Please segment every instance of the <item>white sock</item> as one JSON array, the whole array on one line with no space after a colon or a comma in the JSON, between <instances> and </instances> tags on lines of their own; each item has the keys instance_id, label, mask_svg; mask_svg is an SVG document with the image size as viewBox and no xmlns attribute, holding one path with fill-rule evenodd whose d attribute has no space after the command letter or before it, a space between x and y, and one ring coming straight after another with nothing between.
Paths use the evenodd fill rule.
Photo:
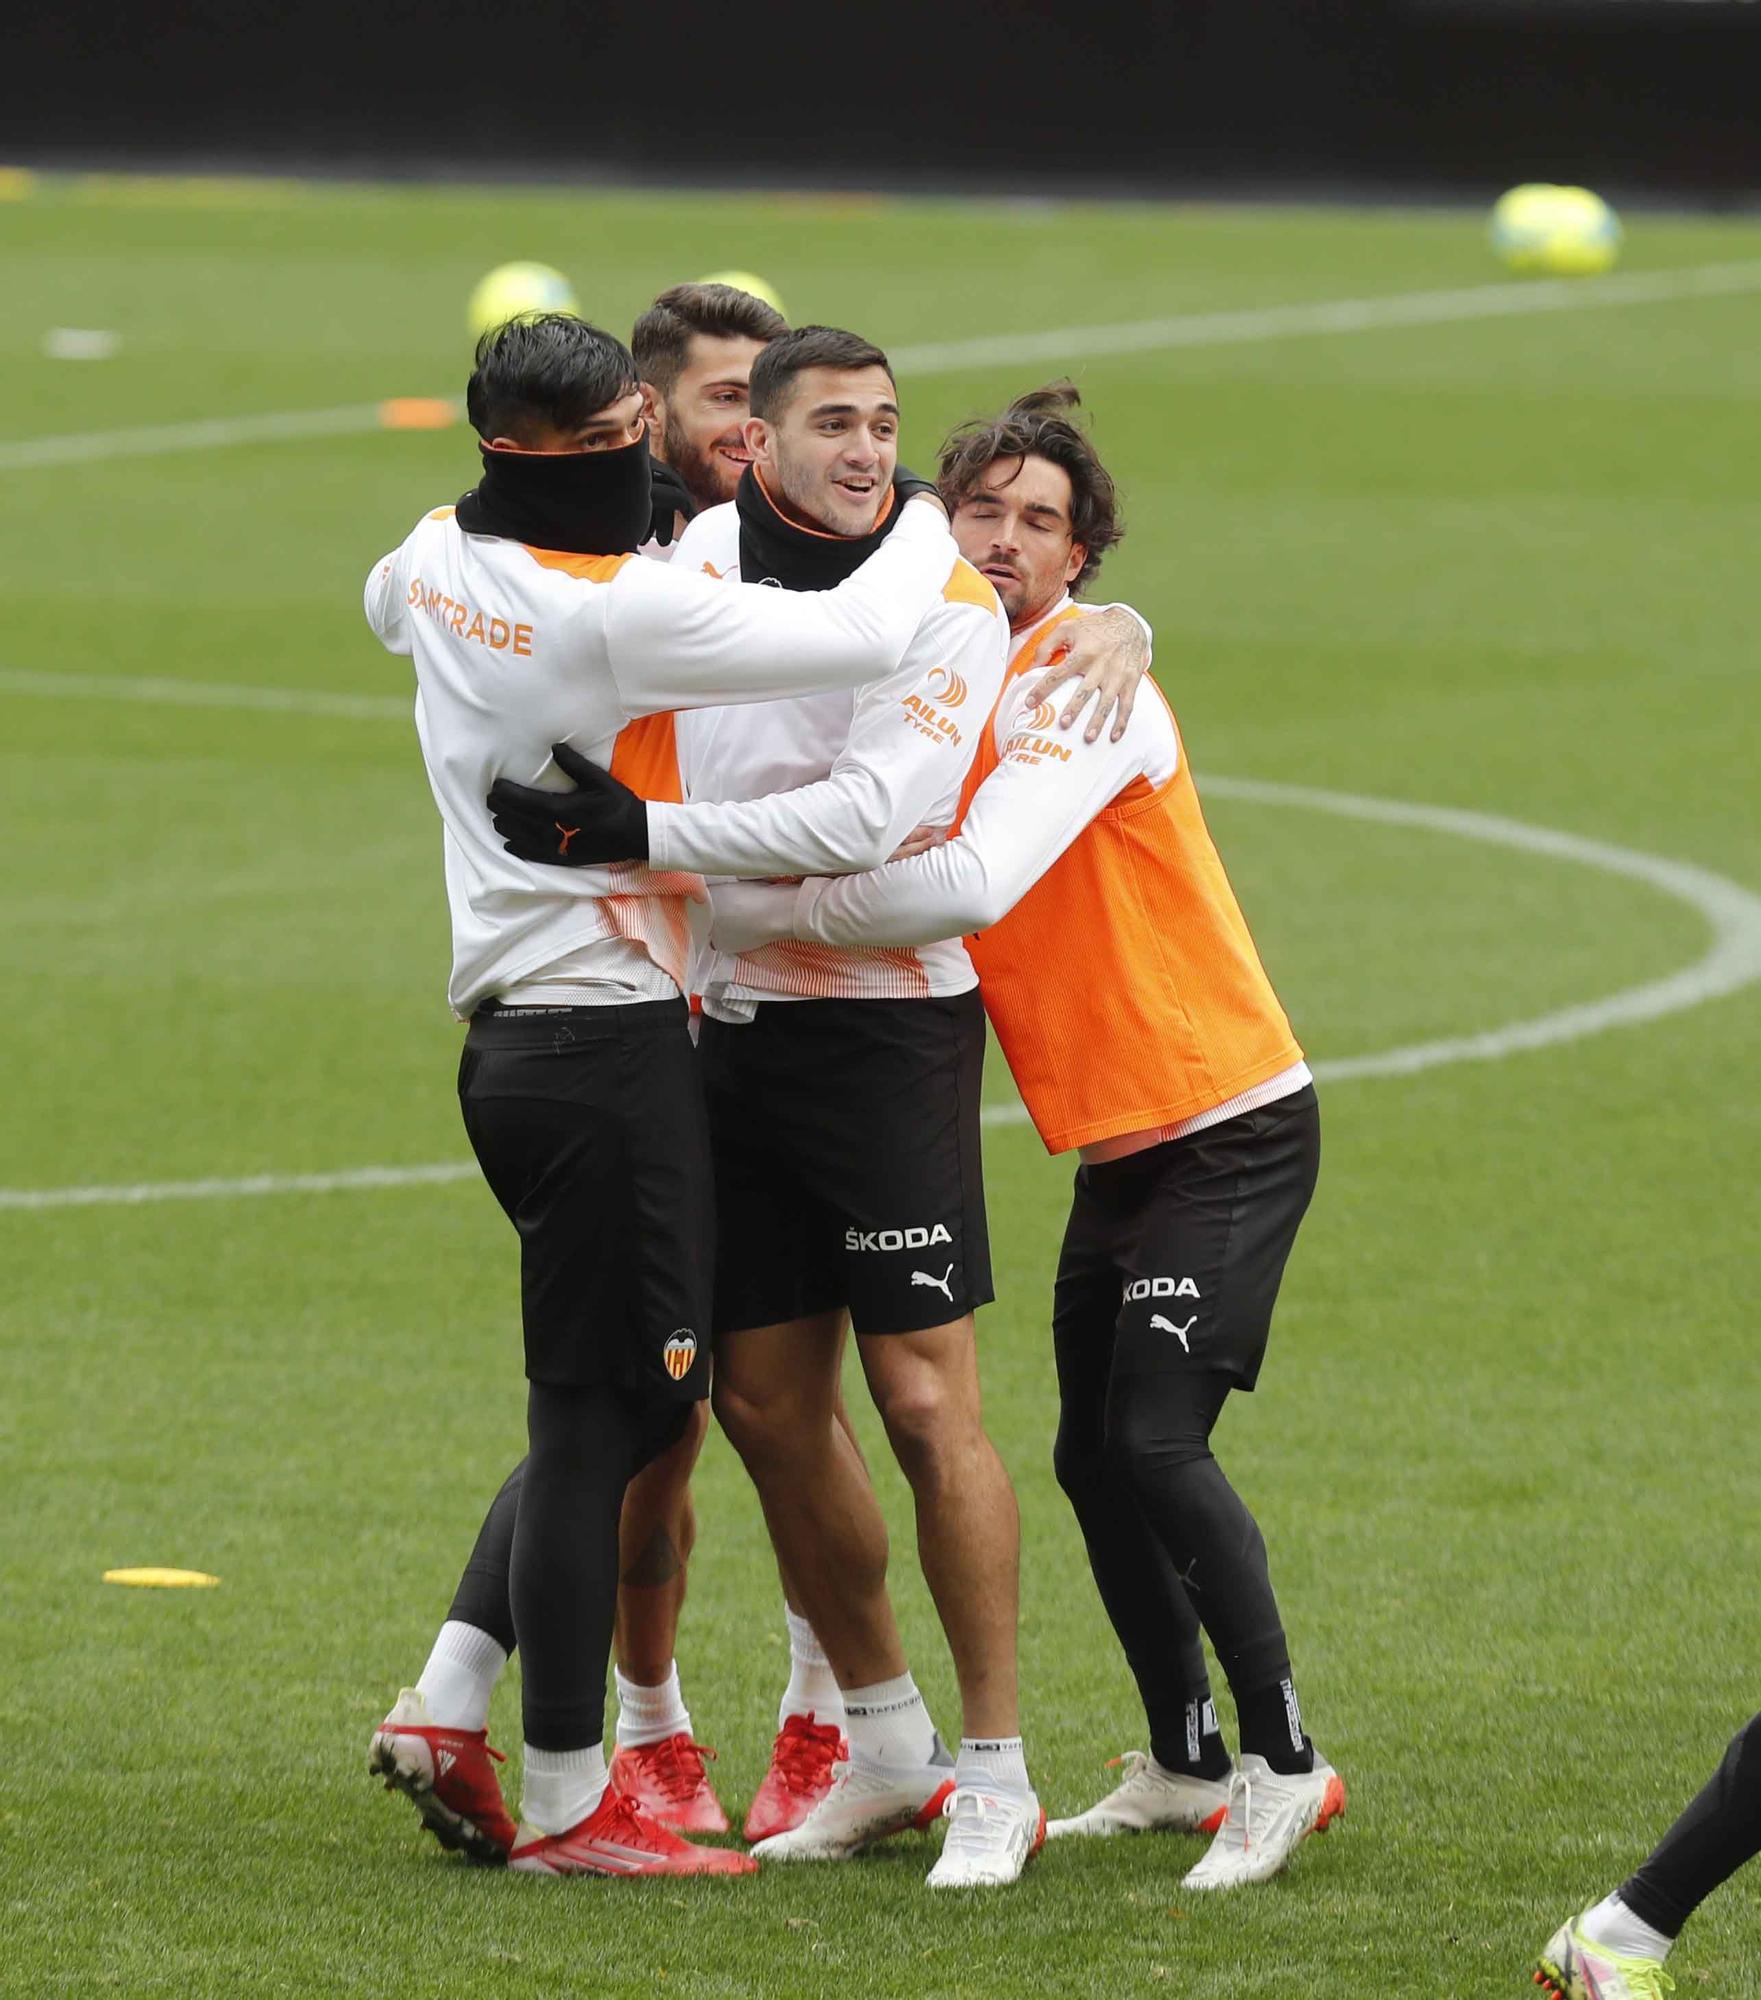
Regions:
<instances>
[{"instance_id":1,"label":"white sock","mask_svg":"<svg viewBox=\"0 0 1761 2000\"><path fill-rule=\"evenodd\" d=\"M946 1754L912 1675L908 1672L891 1680L843 1691L844 1727L854 1755L876 1764L921 1767Z\"/></svg>"},{"instance_id":2,"label":"white sock","mask_svg":"<svg viewBox=\"0 0 1761 2000\"><path fill-rule=\"evenodd\" d=\"M955 1770L955 1783L958 1788L970 1787L1023 1796L1031 1796L1032 1788L1025 1763L1022 1737L1018 1735L1007 1739L961 1739Z\"/></svg>"},{"instance_id":3,"label":"white sock","mask_svg":"<svg viewBox=\"0 0 1761 2000\"><path fill-rule=\"evenodd\" d=\"M601 1743L588 1748L564 1752L549 1752L525 1745L521 1809L521 1821L543 1834L558 1835L568 1831L595 1811L607 1787L607 1770Z\"/></svg>"},{"instance_id":4,"label":"white sock","mask_svg":"<svg viewBox=\"0 0 1761 2000\"><path fill-rule=\"evenodd\" d=\"M617 1745L633 1747L657 1743L675 1735L691 1733L691 1719L683 1703L676 1661L670 1663L667 1678L657 1687L648 1687L628 1680L620 1669L613 1669L619 1708L616 1732Z\"/></svg>"},{"instance_id":5,"label":"white sock","mask_svg":"<svg viewBox=\"0 0 1761 2000\"><path fill-rule=\"evenodd\" d=\"M417 1686L426 1699L429 1714L436 1726L471 1731L485 1729L492 1695L509 1655L489 1633L463 1622L448 1620L441 1628Z\"/></svg>"},{"instance_id":6,"label":"white sock","mask_svg":"<svg viewBox=\"0 0 1761 2000\"><path fill-rule=\"evenodd\" d=\"M1667 1957L1674 1940L1650 1926L1633 1913L1615 1891L1593 1908L1581 1920L1580 1927L1590 1940L1624 1956L1651 1958L1661 1962Z\"/></svg>"},{"instance_id":7,"label":"white sock","mask_svg":"<svg viewBox=\"0 0 1761 2000\"><path fill-rule=\"evenodd\" d=\"M843 1722L843 1699L824 1652L809 1622L784 1605L791 1652L791 1675L779 1706L778 1724L780 1729L791 1715L810 1716L821 1725Z\"/></svg>"}]
</instances>

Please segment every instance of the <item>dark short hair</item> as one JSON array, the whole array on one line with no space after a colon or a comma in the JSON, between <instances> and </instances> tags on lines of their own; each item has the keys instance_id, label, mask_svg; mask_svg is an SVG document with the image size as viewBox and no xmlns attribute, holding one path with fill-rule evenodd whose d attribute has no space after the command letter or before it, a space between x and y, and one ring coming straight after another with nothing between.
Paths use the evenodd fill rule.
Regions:
<instances>
[{"instance_id":1,"label":"dark short hair","mask_svg":"<svg viewBox=\"0 0 1761 2000\"><path fill-rule=\"evenodd\" d=\"M943 445L938 472L938 490L951 513L978 490L985 472L997 461L1038 456L1064 469L1072 488L1072 537L1086 552L1086 562L1070 587L1076 594L1097 575L1103 555L1124 537L1116 488L1085 430L1068 413L1080 408L1080 393L1069 380L1060 380L1016 398L999 416L969 421L952 432Z\"/></svg>"},{"instance_id":2,"label":"dark short hair","mask_svg":"<svg viewBox=\"0 0 1761 2000\"><path fill-rule=\"evenodd\" d=\"M844 330L812 324L777 336L755 359L751 373L749 406L752 416L767 418L779 414L791 399L797 376L806 369L822 367L848 371L879 367L893 380L893 371L884 351L863 337Z\"/></svg>"},{"instance_id":3,"label":"dark short hair","mask_svg":"<svg viewBox=\"0 0 1761 2000\"><path fill-rule=\"evenodd\" d=\"M696 336L751 339L766 344L787 331L787 322L777 310L752 294L723 283L687 283L663 291L635 323L630 347L642 380L654 386L663 396L670 395L688 359L690 342Z\"/></svg>"},{"instance_id":4,"label":"dark short hair","mask_svg":"<svg viewBox=\"0 0 1761 2000\"><path fill-rule=\"evenodd\" d=\"M469 421L482 439L502 435L523 442L543 427L574 431L639 385L630 351L612 335L571 314L546 313L517 318L484 333L478 343L466 398Z\"/></svg>"}]
</instances>

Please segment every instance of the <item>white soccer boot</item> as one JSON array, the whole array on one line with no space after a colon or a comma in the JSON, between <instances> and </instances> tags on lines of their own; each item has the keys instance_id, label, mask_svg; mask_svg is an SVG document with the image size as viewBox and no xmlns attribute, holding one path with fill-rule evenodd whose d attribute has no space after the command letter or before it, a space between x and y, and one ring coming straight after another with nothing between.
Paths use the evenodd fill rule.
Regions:
<instances>
[{"instance_id":1,"label":"white soccer boot","mask_svg":"<svg viewBox=\"0 0 1761 2000\"><path fill-rule=\"evenodd\" d=\"M925 1765L896 1768L854 1758L834 1764L831 1788L797 1826L759 1841L751 1851L765 1861L844 1860L892 1834L933 1825L955 1787L952 1760L937 1738L938 1759Z\"/></svg>"},{"instance_id":2,"label":"white soccer boot","mask_svg":"<svg viewBox=\"0 0 1761 2000\"><path fill-rule=\"evenodd\" d=\"M1675 1990L1675 1983L1657 1958L1623 1955L1588 1938L1583 1929L1583 1916L1561 1925L1533 1970L1533 1981L1552 2000L1662 2000L1662 1996Z\"/></svg>"},{"instance_id":3,"label":"white soccer boot","mask_svg":"<svg viewBox=\"0 0 1761 2000\"><path fill-rule=\"evenodd\" d=\"M952 1793L945 1808L949 1826L942 1853L925 1880L931 1889L1007 1886L1018 1880L1028 1861L1042 1849L1047 1833L1046 1815L1035 1794L1006 1794L963 1785Z\"/></svg>"},{"instance_id":4,"label":"white soccer boot","mask_svg":"<svg viewBox=\"0 0 1761 2000\"><path fill-rule=\"evenodd\" d=\"M1347 1809L1345 1788L1337 1773L1317 1754L1311 1773L1278 1774L1258 1755L1244 1754L1230 1781L1229 1809L1204 1858L1184 1878L1183 1887L1197 1891L1223 1889L1266 1881L1287 1865L1296 1846L1312 1832L1323 1831Z\"/></svg>"},{"instance_id":5,"label":"white soccer boot","mask_svg":"<svg viewBox=\"0 0 1761 2000\"><path fill-rule=\"evenodd\" d=\"M1049 1822L1047 1838L1078 1836L1105 1837L1149 1831L1215 1832L1225 1820L1230 1800L1230 1775L1214 1780L1166 1771L1147 1753L1131 1751L1109 1761L1109 1768L1124 1766L1126 1775L1117 1787L1082 1814Z\"/></svg>"}]
</instances>

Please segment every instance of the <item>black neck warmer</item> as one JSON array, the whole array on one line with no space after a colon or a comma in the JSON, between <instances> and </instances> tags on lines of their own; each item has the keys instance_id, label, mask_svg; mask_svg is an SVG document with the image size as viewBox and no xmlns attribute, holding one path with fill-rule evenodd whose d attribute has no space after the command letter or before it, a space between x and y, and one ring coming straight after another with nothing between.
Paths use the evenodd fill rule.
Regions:
<instances>
[{"instance_id":1,"label":"black neck warmer","mask_svg":"<svg viewBox=\"0 0 1761 2000\"><path fill-rule=\"evenodd\" d=\"M734 496L739 518L739 558L741 579L747 583L774 582L789 590L816 591L836 588L877 550L903 512L896 491L889 490L884 514L876 528L865 536L845 537L797 525L781 514L754 465L748 465Z\"/></svg>"},{"instance_id":2,"label":"black neck warmer","mask_svg":"<svg viewBox=\"0 0 1761 2000\"><path fill-rule=\"evenodd\" d=\"M457 509L458 525L467 533L497 536L544 549L598 555L633 553L649 535L653 510L649 446L645 437L632 445L608 450L553 453L507 451L480 444L484 475L479 485L461 497Z\"/></svg>"}]
</instances>

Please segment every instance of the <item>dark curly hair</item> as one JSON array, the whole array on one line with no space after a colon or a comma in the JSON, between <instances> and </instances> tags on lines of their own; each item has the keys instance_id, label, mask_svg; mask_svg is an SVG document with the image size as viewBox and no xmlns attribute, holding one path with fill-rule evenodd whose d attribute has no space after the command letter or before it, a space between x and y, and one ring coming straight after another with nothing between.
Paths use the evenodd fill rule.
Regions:
<instances>
[{"instance_id":1,"label":"dark curly hair","mask_svg":"<svg viewBox=\"0 0 1761 2000\"><path fill-rule=\"evenodd\" d=\"M943 445L938 470L938 489L951 514L977 491L987 470L1000 460L1040 457L1062 468L1070 479L1072 491L1072 537L1086 551L1085 563L1070 587L1078 595L1099 571L1104 554L1122 539L1124 532L1115 485L1088 436L1070 415L1082 402L1074 383L1061 379L1018 397L998 416L968 421L951 433Z\"/></svg>"}]
</instances>

